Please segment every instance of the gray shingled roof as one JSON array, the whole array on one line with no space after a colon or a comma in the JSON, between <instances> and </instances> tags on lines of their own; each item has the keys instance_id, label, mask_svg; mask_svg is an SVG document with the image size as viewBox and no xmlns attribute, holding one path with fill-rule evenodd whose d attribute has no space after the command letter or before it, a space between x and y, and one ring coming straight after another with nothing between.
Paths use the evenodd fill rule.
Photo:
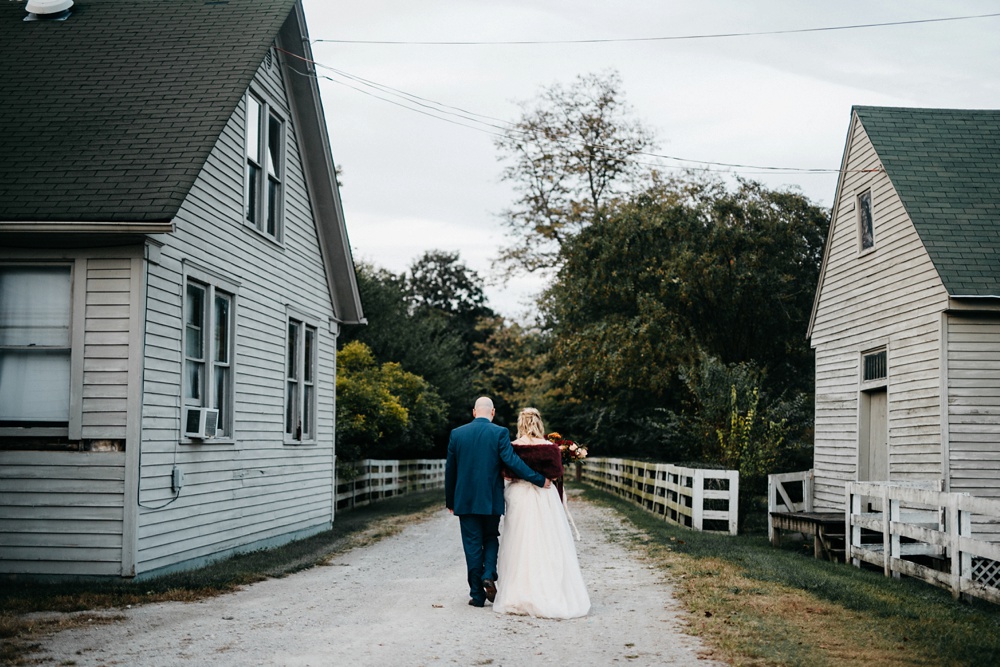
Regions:
<instances>
[{"instance_id":1,"label":"gray shingled roof","mask_svg":"<svg viewBox=\"0 0 1000 667\"><path fill-rule=\"evenodd\" d=\"M77 0L71 17L63 22L24 22L25 5L19 2L0 2L0 197L0 221L62 221L157 222L173 218L268 49L294 5L294 0Z\"/></svg>"},{"instance_id":2,"label":"gray shingled roof","mask_svg":"<svg viewBox=\"0 0 1000 667\"><path fill-rule=\"evenodd\" d=\"M949 293L954 296L1000 296L1000 111L873 107L859 106L854 108L886 171Z\"/></svg>"}]
</instances>

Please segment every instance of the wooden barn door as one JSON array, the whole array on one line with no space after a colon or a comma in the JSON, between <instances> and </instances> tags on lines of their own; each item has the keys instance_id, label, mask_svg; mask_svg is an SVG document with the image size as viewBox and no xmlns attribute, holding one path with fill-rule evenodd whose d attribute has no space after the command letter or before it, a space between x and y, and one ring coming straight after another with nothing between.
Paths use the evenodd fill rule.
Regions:
<instances>
[{"instance_id":1,"label":"wooden barn door","mask_svg":"<svg viewBox=\"0 0 1000 667\"><path fill-rule=\"evenodd\" d=\"M887 401L887 389L883 388L861 392L861 417L859 446L858 481L888 481L889 475ZM881 503L873 498L870 504L873 511L881 511Z\"/></svg>"}]
</instances>

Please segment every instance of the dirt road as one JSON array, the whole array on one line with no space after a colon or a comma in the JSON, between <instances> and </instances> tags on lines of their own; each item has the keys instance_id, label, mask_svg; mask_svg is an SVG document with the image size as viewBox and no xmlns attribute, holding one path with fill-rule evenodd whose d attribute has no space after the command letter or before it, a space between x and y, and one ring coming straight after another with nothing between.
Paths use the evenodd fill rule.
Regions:
<instances>
[{"instance_id":1,"label":"dirt road","mask_svg":"<svg viewBox=\"0 0 1000 667\"><path fill-rule=\"evenodd\" d=\"M722 664L697 657L705 651L698 639L681 633L683 615L661 573L646 565L625 547L634 529L623 526L615 512L571 497L570 506L582 538L577 544L593 607L587 618L561 621L497 615L488 607L479 609L468 606L458 521L444 510L377 543L339 555L328 564L284 578L262 582L235 593L195 603L164 603L123 610L125 621L67 630L42 640L41 653L31 656L49 665L220 666L435 665L675 665L683 667L706 667Z\"/></svg>"}]
</instances>

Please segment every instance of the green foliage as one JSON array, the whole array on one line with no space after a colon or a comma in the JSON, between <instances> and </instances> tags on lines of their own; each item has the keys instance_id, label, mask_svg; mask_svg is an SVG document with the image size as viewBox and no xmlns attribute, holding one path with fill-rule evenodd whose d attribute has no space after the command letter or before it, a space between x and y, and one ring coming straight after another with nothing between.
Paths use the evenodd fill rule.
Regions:
<instances>
[{"instance_id":1,"label":"green foliage","mask_svg":"<svg viewBox=\"0 0 1000 667\"><path fill-rule=\"evenodd\" d=\"M368 322L367 326L345 328L341 336L341 344L357 341L367 344L378 363L396 362L407 372L418 375L431 384L446 406L448 418L435 435L437 443L446 442L448 422L457 422L469 414L473 391L472 374L467 363L467 346L461 335L451 325L448 318L424 308L414 308L405 275L397 275L369 264L359 263L356 272L361 296Z\"/></svg>"},{"instance_id":2,"label":"green foliage","mask_svg":"<svg viewBox=\"0 0 1000 667\"><path fill-rule=\"evenodd\" d=\"M804 335L817 277L827 214L796 193L771 191L756 183L741 181L732 192L720 182L685 180L654 182L644 193L616 206L606 219L595 221L562 246L564 262L543 303L552 343L551 362L567 392L581 403L580 425L605 452L652 456L668 460L697 457L702 446L683 441L684 425L677 420L687 409L690 387L683 380L684 369L696 366L702 351L726 364L752 364L762 372L757 387L763 394L799 395L812 390L812 355ZM709 433L712 440L729 419L727 414ZM720 396L731 395L728 385Z\"/></svg>"},{"instance_id":3,"label":"green foliage","mask_svg":"<svg viewBox=\"0 0 1000 667\"><path fill-rule=\"evenodd\" d=\"M343 460L356 460L362 458L394 458L428 450L432 447L434 434L440 430L445 422L446 406L433 388L423 378L403 370L399 364L392 362L379 364L369 348L358 340L344 346L338 353L337 400L337 455Z\"/></svg>"}]
</instances>

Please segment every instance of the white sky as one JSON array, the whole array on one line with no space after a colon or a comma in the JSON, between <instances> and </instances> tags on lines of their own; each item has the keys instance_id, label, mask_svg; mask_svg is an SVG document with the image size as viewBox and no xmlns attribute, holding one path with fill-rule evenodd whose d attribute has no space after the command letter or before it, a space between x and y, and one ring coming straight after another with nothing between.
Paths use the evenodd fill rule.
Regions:
<instances>
[{"instance_id":1,"label":"white sky","mask_svg":"<svg viewBox=\"0 0 1000 667\"><path fill-rule=\"evenodd\" d=\"M519 116L518 101L533 99L545 85L570 83L581 74L617 69L636 116L658 134L658 153L690 159L764 166L838 169L852 104L961 108L1000 108L1000 17L851 30L690 40L593 44L456 46L337 44L314 40L468 41L614 39L785 30L1000 13L1000 1L873 0L812 3L788 0L702 0L694 3L669 0L371 0L363 2L304 1L315 59L320 63L351 75L464 110L514 122ZM497 215L514 200L510 186L499 181L501 167L490 134L423 115L326 79L320 83L335 161L344 169L341 192L354 256L400 273L427 249L457 250L468 265L487 278L498 248L507 243ZM739 169L733 171L773 187L795 186L816 203L829 207L836 187L835 174L771 173ZM530 311L530 297L542 286L539 278L531 276L486 288L493 309L516 319ZM319 73L372 93L376 91L320 68Z\"/></svg>"}]
</instances>

